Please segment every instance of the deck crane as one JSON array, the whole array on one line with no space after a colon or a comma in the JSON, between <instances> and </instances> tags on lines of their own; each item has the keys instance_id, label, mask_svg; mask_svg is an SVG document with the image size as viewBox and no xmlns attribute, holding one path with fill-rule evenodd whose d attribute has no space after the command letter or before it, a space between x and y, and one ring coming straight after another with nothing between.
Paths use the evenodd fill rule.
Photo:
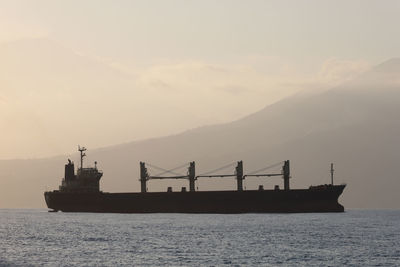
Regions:
<instances>
[{"instance_id":1,"label":"deck crane","mask_svg":"<svg viewBox=\"0 0 400 267\"><path fill-rule=\"evenodd\" d=\"M214 174L219 171L233 166L235 163L231 163L206 173L195 176L195 161L189 163L188 171L186 175L182 175L173 171L186 166L187 164L175 168L170 170L168 170L146 163L150 166L163 171L163 172L157 175L150 175L147 170L145 162L140 162L140 172L141 192L143 193L147 192L147 181L154 179L189 179L189 184L190 192L195 192L195 182L198 178L229 177L236 177L237 183L237 191L243 191L243 180L247 177L264 177L283 176L284 182L284 190L289 190L290 169L289 160L285 160L284 164L280 173L256 173L268 169L272 167L277 166L277 164L272 165L252 173L244 175L243 168L243 161L236 162L236 166L234 173L228 174ZM172 176L165 176L166 173L172 174ZM281 164L282 162L277 163Z\"/></svg>"},{"instance_id":2,"label":"deck crane","mask_svg":"<svg viewBox=\"0 0 400 267\"><path fill-rule=\"evenodd\" d=\"M189 188L191 192L195 192L195 163L194 161L189 163L189 165L188 170L186 175L182 175L174 172L175 170L180 169L186 166L187 166L187 164L168 170L146 163L150 166L163 171L162 173L153 176L148 173L145 162L140 162L140 172L141 192L143 193L147 192L147 182L148 180L157 179L161 180L162 179L188 179L189 181ZM171 176L165 176L163 175L167 173L174 174Z\"/></svg>"},{"instance_id":3,"label":"deck crane","mask_svg":"<svg viewBox=\"0 0 400 267\"><path fill-rule=\"evenodd\" d=\"M236 175L237 185L237 190L239 191L243 191L243 162L241 161L239 161L236 163L237 165L233 174L211 174L209 173L214 173L223 169L225 169L229 167L232 167L234 163L231 163L227 165L225 165L219 168L206 173L201 175L196 176L196 181L198 177L199 178L206 177L206 178L221 177L221 178L226 177L235 177Z\"/></svg>"},{"instance_id":4,"label":"deck crane","mask_svg":"<svg viewBox=\"0 0 400 267\"><path fill-rule=\"evenodd\" d=\"M289 182L290 176L290 164L289 160L285 160L282 169L281 173L253 173L244 175L243 178L244 179L247 177L268 177L279 176L283 176L284 182L284 190L289 190L290 188ZM264 170L274 166L276 166L276 164L275 164L263 169ZM281 161L280 163L277 164L281 164Z\"/></svg>"},{"instance_id":5,"label":"deck crane","mask_svg":"<svg viewBox=\"0 0 400 267\"><path fill-rule=\"evenodd\" d=\"M237 183L237 191L243 191L243 180L247 177L264 177L283 176L284 182L284 189L289 191L290 187L289 185L290 173L290 165L289 160L285 160L287 161L277 163L248 174L244 175L243 168L243 162L238 160L235 170L235 174L209 174L226 168L232 166L232 164L227 165L212 171L205 174L196 176L196 179L202 177L212 178L213 177L236 177ZM271 168L281 164L284 163L282 167L282 171L279 173L259 173L260 171L264 171Z\"/></svg>"}]
</instances>

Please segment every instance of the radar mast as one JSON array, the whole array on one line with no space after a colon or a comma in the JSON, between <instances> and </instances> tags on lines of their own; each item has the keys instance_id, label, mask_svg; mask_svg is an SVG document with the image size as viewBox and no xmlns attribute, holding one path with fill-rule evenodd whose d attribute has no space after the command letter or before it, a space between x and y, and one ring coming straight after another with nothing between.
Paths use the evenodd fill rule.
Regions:
<instances>
[{"instance_id":1,"label":"radar mast","mask_svg":"<svg viewBox=\"0 0 400 267\"><path fill-rule=\"evenodd\" d=\"M81 169L83 169L83 158L87 155L84 153L87 149L84 147L80 147L78 144L78 151L80 151L80 157L81 165Z\"/></svg>"}]
</instances>

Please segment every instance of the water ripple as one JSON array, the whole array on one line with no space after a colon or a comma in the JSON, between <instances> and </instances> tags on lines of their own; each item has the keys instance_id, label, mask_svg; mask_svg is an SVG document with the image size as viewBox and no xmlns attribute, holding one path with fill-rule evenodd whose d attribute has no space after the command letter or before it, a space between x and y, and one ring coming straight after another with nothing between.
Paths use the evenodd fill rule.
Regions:
<instances>
[{"instance_id":1,"label":"water ripple","mask_svg":"<svg viewBox=\"0 0 400 267\"><path fill-rule=\"evenodd\" d=\"M336 214L243 214L239 215L183 214L111 214L49 213L44 210L0 210L0 266L137 266L157 266L161 265L184 266L214 266L218 265L235 266L272 266L276 265L291 266L400 266L400 211L352 211Z\"/></svg>"}]
</instances>

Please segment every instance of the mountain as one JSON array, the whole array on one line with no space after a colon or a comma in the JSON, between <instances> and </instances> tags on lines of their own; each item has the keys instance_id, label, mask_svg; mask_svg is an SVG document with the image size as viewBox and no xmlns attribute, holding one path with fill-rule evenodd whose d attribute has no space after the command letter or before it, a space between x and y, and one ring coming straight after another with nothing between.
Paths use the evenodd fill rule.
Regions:
<instances>
[{"instance_id":1,"label":"mountain","mask_svg":"<svg viewBox=\"0 0 400 267\"><path fill-rule=\"evenodd\" d=\"M328 183L330 162L335 162L335 183L346 182L348 185L340 201L348 208L400 208L400 196L397 191L400 185L397 173L397 166L400 159L400 80L400 59L393 59L379 65L349 82L327 91L311 94L298 94L280 101L242 119L229 123L198 128L175 135L124 144L88 151L88 162L98 161L100 167L104 172L102 191L139 191L139 160L169 169L195 159L197 173L205 172L236 160L243 160L247 172L287 159L291 159L292 169L291 188L307 187L312 184ZM0 161L0 207L44 207L43 194L45 187L55 189L60 182L66 157L57 157L49 159ZM208 189L235 188L235 180L227 179L199 180L198 185L201 190ZM272 188L274 184L283 184L279 178L257 179L246 178L246 188L256 188L259 183L264 183L266 188ZM188 186L186 181L149 182L149 190L166 190L166 185L173 184L176 191L181 186ZM72 159L78 162L77 155L71 155ZM151 173L156 174L156 169L150 169ZM232 174L233 167L226 171Z\"/></svg>"},{"instance_id":2,"label":"mountain","mask_svg":"<svg viewBox=\"0 0 400 267\"><path fill-rule=\"evenodd\" d=\"M279 78L269 73L265 74L246 64L221 64L184 60L178 63L161 60L146 66L129 62L136 67L129 67L113 60L85 55L47 38L25 39L0 44L0 123L3 137L0 141L0 159L21 158L37 158L71 152L77 143L83 143L92 148L174 134L197 126L229 121L259 109L264 105L275 102L291 92L299 90L298 86L279 85ZM272 89L272 84L278 85Z\"/></svg>"}]
</instances>

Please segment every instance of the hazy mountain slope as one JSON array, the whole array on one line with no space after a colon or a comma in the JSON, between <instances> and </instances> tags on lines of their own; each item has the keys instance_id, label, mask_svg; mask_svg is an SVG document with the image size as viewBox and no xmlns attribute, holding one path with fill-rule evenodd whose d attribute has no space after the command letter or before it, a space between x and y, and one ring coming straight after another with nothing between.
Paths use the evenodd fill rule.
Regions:
<instances>
[{"instance_id":1,"label":"hazy mountain slope","mask_svg":"<svg viewBox=\"0 0 400 267\"><path fill-rule=\"evenodd\" d=\"M348 186L341 201L348 207L371 208L399 208L400 199L396 189L400 184L397 173L400 147L399 137L400 131L400 90L398 78L400 73L400 60L394 59L380 65L351 82L334 89L317 94L298 95L288 98L251 115L231 123L199 128L176 135L89 151L89 162L97 161L105 173L102 183L103 191L138 191L139 161L146 161L166 168L170 168L192 160L196 160L198 173L215 168L235 160L243 159L246 171L253 170L289 158L292 163L292 187L304 187L309 185L329 182L329 163L335 162L337 169L337 182L347 182ZM59 158L46 160L4 161L0 162L0 207L43 206L43 191L45 186L56 188L62 176L64 160ZM234 179L217 180L213 181L199 180L199 189L214 188L234 188ZM167 184L183 185L187 186L185 182L150 182L150 190L165 190ZM247 188L254 188L263 180L247 179L246 184ZM268 187L282 183L278 178L264 183Z\"/></svg>"}]
</instances>

